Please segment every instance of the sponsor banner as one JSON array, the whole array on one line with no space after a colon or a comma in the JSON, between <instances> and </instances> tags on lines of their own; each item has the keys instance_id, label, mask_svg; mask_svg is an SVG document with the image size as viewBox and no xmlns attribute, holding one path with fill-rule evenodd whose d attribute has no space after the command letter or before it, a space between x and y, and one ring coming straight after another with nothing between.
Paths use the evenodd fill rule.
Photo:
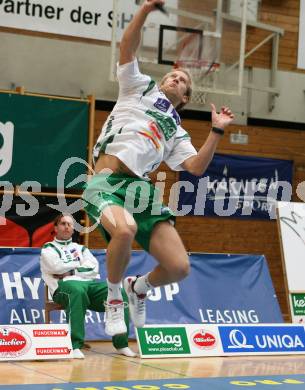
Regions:
<instances>
[{"instance_id":1,"label":"sponsor banner","mask_svg":"<svg viewBox=\"0 0 305 390\"><path fill-rule=\"evenodd\" d=\"M305 292L303 293L291 293L289 294L290 300L291 313L292 317L292 322L297 323L305 323Z\"/></svg>"},{"instance_id":2,"label":"sponsor banner","mask_svg":"<svg viewBox=\"0 0 305 390\"><path fill-rule=\"evenodd\" d=\"M215 154L213 159L205 173L202 177L196 177L184 171L180 173L180 191L178 203L178 208L180 215L223 216L243 218L276 219L276 209L275 205L277 200L286 200L290 201L292 192L291 188L293 167L292 161L244 156Z\"/></svg>"},{"instance_id":3,"label":"sponsor banner","mask_svg":"<svg viewBox=\"0 0 305 390\"><path fill-rule=\"evenodd\" d=\"M87 172L87 168L85 164L87 157L89 106L87 102L63 100L40 97L4 93L0 93L0 104L1 108L0 119L0 136L1 140L0 159L0 177L5 190L12 190L12 185L20 185L19 190L23 192L41 192L43 187L62 189L67 188L74 179ZM80 184L70 185L71 188L80 188ZM10 194L6 195L6 201L10 201ZM30 195L23 195L23 199L28 199ZM60 169L64 161L64 168ZM73 161L68 159L73 157Z\"/></svg>"},{"instance_id":4,"label":"sponsor banner","mask_svg":"<svg viewBox=\"0 0 305 390\"><path fill-rule=\"evenodd\" d=\"M287 325L273 324L265 325L261 324L255 325L231 325L233 326L219 325L186 324L188 325L172 325L166 326L152 325L148 325L143 328L136 329L137 339L141 358L189 357L210 356L243 355L290 354L305 354L305 331L304 326L298 325Z\"/></svg>"},{"instance_id":5,"label":"sponsor banner","mask_svg":"<svg viewBox=\"0 0 305 390\"><path fill-rule=\"evenodd\" d=\"M294 316L295 315L300 315L304 316L305 314L305 293L294 293L296 294L291 294L293 309Z\"/></svg>"},{"instance_id":6,"label":"sponsor banner","mask_svg":"<svg viewBox=\"0 0 305 390\"><path fill-rule=\"evenodd\" d=\"M221 346L218 328L216 325L189 324L184 325L178 324L180 325L169 325L165 326L151 325L147 325L143 328L137 328L136 331L137 340L140 354L142 358L184 357L217 356L221 356L223 353Z\"/></svg>"},{"instance_id":7,"label":"sponsor banner","mask_svg":"<svg viewBox=\"0 0 305 390\"><path fill-rule=\"evenodd\" d=\"M66 324L41 324L39 325L0 325L0 361L16 360L55 359L64 359L71 358L72 349L70 335L69 326Z\"/></svg>"},{"instance_id":8,"label":"sponsor banner","mask_svg":"<svg viewBox=\"0 0 305 390\"><path fill-rule=\"evenodd\" d=\"M268 323L283 322L283 320L264 256L212 254L190 254L191 273L184 281L153 289L147 301L147 324L203 323L201 324ZM26 248L0 248L0 255L0 290L0 301L3 305L0 315L0 323L9 324L21 324L40 323L44 322L44 285L40 275L39 262L40 249ZM104 313L88 311L85 319L86 325L86 336L87 340L100 339L109 339L104 332ZM142 251L133 251L131 260L127 270L127 275L144 274L157 264L150 255ZM99 261L101 280L106 280L105 257L105 251L92 251ZM67 320L64 311L53 311L50 316L55 323L63 323ZM135 336L131 325L131 337Z\"/></svg>"},{"instance_id":9,"label":"sponsor banner","mask_svg":"<svg viewBox=\"0 0 305 390\"><path fill-rule=\"evenodd\" d=\"M288 354L292 353L297 354L305 354L305 331L304 326L300 325L288 324L283 325L275 324L270 325L258 325L228 326L220 326L219 329L222 346L225 353L231 354Z\"/></svg>"},{"instance_id":10,"label":"sponsor banner","mask_svg":"<svg viewBox=\"0 0 305 390\"><path fill-rule=\"evenodd\" d=\"M181 355L185 356L190 354L190 349L185 327L175 327L169 326L167 327L161 327L153 328L155 327L141 328L137 329L138 341L141 348L141 354L145 356L145 355L149 355L158 356L163 354L170 355Z\"/></svg>"},{"instance_id":11,"label":"sponsor banner","mask_svg":"<svg viewBox=\"0 0 305 390\"><path fill-rule=\"evenodd\" d=\"M5 0L0 2L0 26L36 31L94 39L111 41L112 26L113 18L113 0L77 0L48 0L50 1L29 0L22 2L15 0ZM123 31L130 21L138 8L134 0L121 0L118 4L118 39L120 39ZM157 12L149 17L150 23L169 24L169 19L162 14ZM177 0L168 0L167 4L177 8ZM154 37L155 47L157 47L157 42L158 36Z\"/></svg>"}]
</instances>

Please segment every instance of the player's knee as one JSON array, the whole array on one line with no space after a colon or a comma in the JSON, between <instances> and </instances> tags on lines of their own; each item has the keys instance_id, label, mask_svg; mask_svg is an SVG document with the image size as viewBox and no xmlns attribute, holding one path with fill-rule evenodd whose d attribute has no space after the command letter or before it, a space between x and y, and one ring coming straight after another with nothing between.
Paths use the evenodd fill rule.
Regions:
<instances>
[{"instance_id":1,"label":"player's knee","mask_svg":"<svg viewBox=\"0 0 305 390\"><path fill-rule=\"evenodd\" d=\"M174 265L171 270L172 275L174 275L175 280L178 281L182 280L183 279L189 275L190 271L190 266L188 258L184 258L186 259L183 259L179 262Z\"/></svg>"},{"instance_id":2,"label":"player's knee","mask_svg":"<svg viewBox=\"0 0 305 390\"><path fill-rule=\"evenodd\" d=\"M113 236L118 239L126 241L132 241L134 238L136 234L137 230L137 226L135 225L124 225L116 228Z\"/></svg>"},{"instance_id":3,"label":"player's knee","mask_svg":"<svg viewBox=\"0 0 305 390\"><path fill-rule=\"evenodd\" d=\"M189 275L190 271L190 264L188 260L188 258L180 267L180 278L181 278L180 280L185 278Z\"/></svg>"}]
</instances>

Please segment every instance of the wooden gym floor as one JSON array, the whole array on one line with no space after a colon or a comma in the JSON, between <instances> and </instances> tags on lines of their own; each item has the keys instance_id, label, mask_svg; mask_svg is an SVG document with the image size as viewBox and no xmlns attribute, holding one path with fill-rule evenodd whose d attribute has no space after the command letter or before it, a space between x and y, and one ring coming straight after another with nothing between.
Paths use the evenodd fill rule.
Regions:
<instances>
[{"instance_id":1,"label":"wooden gym floor","mask_svg":"<svg viewBox=\"0 0 305 390\"><path fill-rule=\"evenodd\" d=\"M91 348L83 351L87 357L83 360L68 360L25 362L26 361L4 362L0 363L0 385L64 383L69 382L120 381L135 380L151 380L177 378L196 378L219 377L245 376L284 375L305 374L305 355L270 356L218 357L196 358L150 359L129 358L116 354L110 342L90 342ZM135 342L130 342L131 349L137 350Z\"/></svg>"}]
</instances>

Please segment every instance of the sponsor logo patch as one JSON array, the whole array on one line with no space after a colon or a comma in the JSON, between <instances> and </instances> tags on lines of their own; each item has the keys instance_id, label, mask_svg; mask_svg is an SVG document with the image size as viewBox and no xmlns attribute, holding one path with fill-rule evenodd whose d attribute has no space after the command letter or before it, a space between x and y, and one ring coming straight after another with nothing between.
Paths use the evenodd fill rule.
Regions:
<instances>
[{"instance_id":1,"label":"sponsor logo patch","mask_svg":"<svg viewBox=\"0 0 305 390\"><path fill-rule=\"evenodd\" d=\"M302 316L305 315L305 294L303 293L293 293L291 295L293 307L293 311L294 315L298 316Z\"/></svg>"},{"instance_id":2,"label":"sponsor logo patch","mask_svg":"<svg viewBox=\"0 0 305 390\"><path fill-rule=\"evenodd\" d=\"M191 338L193 343L197 348L202 349L212 349L216 346L217 342L216 337L212 332L208 332L203 329L196 331L192 334Z\"/></svg>"},{"instance_id":3,"label":"sponsor logo patch","mask_svg":"<svg viewBox=\"0 0 305 390\"><path fill-rule=\"evenodd\" d=\"M29 351L32 345L31 340L28 334L21 330L13 327L9 327L0 327L0 356L3 358L14 358L22 355Z\"/></svg>"},{"instance_id":4,"label":"sponsor logo patch","mask_svg":"<svg viewBox=\"0 0 305 390\"><path fill-rule=\"evenodd\" d=\"M69 348L65 347L49 347L47 348L36 348L36 355L40 356L45 355L69 355L71 351Z\"/></svg>"},{"instance_id":5,"label":"sponsor logo patch","mask_svg":"<svg viewBox=\"0 0 305 390\"><path fill-rule=\"evenodd\" d=\"M167 112L167 111L170 106L170 102L166 99L158 98L158 99L154 104L155 107L163 112Z\"/></svg>"},{"instance_id":6,"label":"sponsor logo patch","mask_svg":"<svg viewBox=\"0 0 305 390\"><path fill-rule=\"evenodd\" d=\"M188 341L185 329L180 327L160 327L156 328L141 328L137 329L142 352L143 355L164 354L171 354L175 355L184 354L189 354L190 350Z\"/></svg>"},{"instance_id":7,"label":"sponsor logo patch","mask_svg":"<svg viewBox=\"0 0 305 390\"><path fill-rule=\"evenodd\" d=\"M63 337L67 336L68 332L64 329L45 329L47 330L41 329L36 329L38 330L33 330L33 336L36 337Z\"/></svg>"},{"instance_id":8,"label":"sponsor logo patch","mask_svg":"<svg viewBox=\"0 0 305 390\"><path fill-rule=\"evenodd\" d=\"M231 327L223 326L219 328L220 335L222 342L224 352L288 352L305 351L305 335L304 328L295 326L286 326L263 326L257 327L253 326L241 327Z\"/></svg>"}]
</instances>

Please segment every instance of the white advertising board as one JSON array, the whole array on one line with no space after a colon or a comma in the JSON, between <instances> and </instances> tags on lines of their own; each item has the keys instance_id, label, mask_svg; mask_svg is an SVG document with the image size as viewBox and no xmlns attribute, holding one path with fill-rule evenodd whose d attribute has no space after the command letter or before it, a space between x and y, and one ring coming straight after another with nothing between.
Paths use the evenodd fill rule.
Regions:
<instances>
[{"instance_id":1,"label":"white advertising board","mask_svg":"<svg viewBox=\"0 0 305 390\"><path fill-rule=\"evenodd\" d=\"M61 359L67 359L72 358L72 349L69 326L66 324L34 324L32 325L0 325L0 361L25 360L38 360Z\"/></svg>"},{"instance_id":2,"label":"white advertising board","mask_svg":"<svg viewBox=\"0 0 305 390\"><path fill-rule=\"evenodd\" d=\"M14 0L4 0L0 2L0 26L35 31L93 39L107 41L111 41L113 16L113 0L51 0L28 0L24 1ZM117 38L120 39L122 32L126 27L139 6L135 4L135 0L120 0L119 3L117 26L118 30ZM149 23L154 22L158 24L167 22L167 17L157 11L149 15ZM169 3L174 6L178 0L170 0Z\"/></svg>"},{"instance_id":3,"label":"white advertising board","mask_svg":"<svg viewBox=\"0 0 305 390\"><path fill-rule=\"evenodd\" d=\"M289 202L278 202L278 215L280 230L280 236L282 243L284 261L289 292L305 292L305 212L305 203Z\"/></svg>"},{"instance_id":4,"label":"white advertising board","mask_svg":"<svg viewBox=\"0 0 305 390\"><path fill-rule=\"evenodd\" d=\"M143 328L136 329L137 340L141 358L195 357L216 356L267 355L300 354L305 354L305 330L303 325L297 324L248 324L238 325L184 324L185 325L178 324L174 325L148 325Z\"/></svg>"},{"instance_id":5,"label":"white advertising board","mask_svg":"<svg viewBox=\"0 0 305 390\"><path fill-rule=\"evenodd\" d=\"M84 0L51 0L28 0L25 2L3 0L0 4L0 26L36 31L75 36L94 39L107 40L111 40L111 22L112 0L92 0L88 1ZM130 5L132 1L126 1Z\"/></svg>"}]
</instances>

